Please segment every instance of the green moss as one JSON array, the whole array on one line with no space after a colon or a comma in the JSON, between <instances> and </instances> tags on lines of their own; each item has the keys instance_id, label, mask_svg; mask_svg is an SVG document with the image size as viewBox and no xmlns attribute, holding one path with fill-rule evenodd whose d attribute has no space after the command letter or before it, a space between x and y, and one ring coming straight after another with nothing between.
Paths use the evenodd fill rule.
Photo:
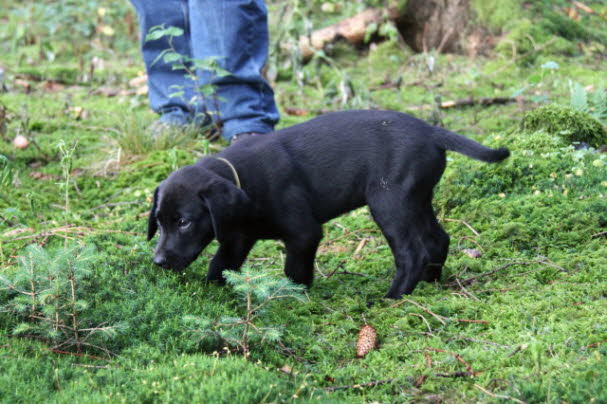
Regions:
<instances>
[{"instance_id":1,"label":"green moss","mask_svg":"<svg viewBox=\"0 0 607 404\"><path fill-rule=\"evenodd\" d=\"M488 1L484 0L473 0L471 3L471 7L479 23L495 32L500 32L512 22L518 20L521 16L520 0L507 0L503 1L497 0L492 0Z\"/></svg>"},{"instance_id":2,"label":"green moss","mask_svg":"<svg viewBox=\"0 0 607 404\"><path fill-rule=\"evenodd\" d=\"M540 54L563 54L572 55L578 52L577 48L575 44L562 37L555 37L552 33L545 29L539 24L528 19L522 19L510 25L509 31L505 37L500 40L496 47L498 53L510 58L515 57L519 64L526 65L532 64Z\"/></svg>"},{"instance_id":3,"label":"green moss","mask_svg":"<svg viewBox=\"0 0 607 404\"><path fill-rule=\"evenodd\" d=\"M310 64L295 74L302 81L280 81L273 85L280 108L293 107L310 111L306 116L282 114L281 128L311 118L321 109L346 109L338 96L340 80L348 79L359 102L402 111L410 107L414 115L427 120L437 95L445 100L507 96L523 88L529 103L470 107L440 111L445 126L494 147L509 146L513 155L501 164L485 164L454 153L448 153L449 162L433 203L452 241L441 283L420 284L408 300L397 302L382 299L395 273L391 250L365 207L328 222L316 263L316 279L306 302L278 301L265 312L261 326L283 329L282 344L253 345L249 362L188 331L182 320L185 315L219 318L243 314L234 290L205 282L206 270L218 244L213 242L183 275L161 270L150 263L154 242L145 241L146 220L154 187L175 168L193 162L206 150L201 139L165 150L142 150L138 160L127 159L108 138L131 115L152 122L146 97L105 97L79 87L25 94L15 87L1 97L11 116L5 142L0 141L0 153L8 156L15 179L0 195L0 276L6 277L18 269L23 246L37 240L49 252L64 245L64 236L82 245L94 245L100 258L91 265L91 276L82 280L80 298L90 304L82 318L83 324L125 324L114 338L99 342L117 356L105 361L89 357L100 352L85 349L82 356L51 353L48 343L8 336L20 320L7 311L0 313L0 401L23 402L146 402L183 401L288 402L296 393L302 402L487 402L495 398L474 387L526 401L604 402L605 358L607 354L607 291L607 182L605 178L607 154L574 149L568 136L552 130L519 130L519 121L536 96L567 104L571 79L585 86L602 82L601 51L589 44L576 59L551 53L554 35L535 14L526 63L511 63L512 59L404 53L394 42L386 42L367 52L334 53L331 62ZM134 38L128 54L117 51L104 58L106 70L95 73L95 79L122 89L142 64ZM80 141L74 163L71 214L64 213L56 143ZM256 244L247 263L282 278L285 247L268 239ZM298 12L316 28L355 14L366 6L360 2L345 3L341 13L318 13L321 2L298 2ZM21 66L40 60L38 45L18 46L18 54L0 40L8 79ZM530 9L508 11L501 3L474 1L496 25L515 26ZM377 329L381 345L364 359L354 359L357 332L365 321ZM50 159L44 160L36 147L16 151L9 141L18 130L28 129ZM57 53L57 59L36 71L61 78L60 68L79 66L69 53ZM478 374L475 378L438 377L466 370L465 366L448 353L426 350L430 347L459 354ZM0 7L0 17L10 22L0 26L0 37L12 38L10 27L29 26ZM99 0L95 6L105 7L114 28L126 24L108 0ZM108 171L91 168L91 162L119 156L122 162ZM89 114L78 122L64 112L66 105L83 107ZM530 64L556 61L561 68L546 73ZM368 89L401 78L401 88ZM283 18L284 9L273 1L274 18ZM464 247L482 251L480 259L467 256ZM584 25L603 22L596 16L581 17ZM327 387L362 385L327 393ZM375 381L392 381L368 388L363 384ZM43 4L25 0L14 7ZM8 292L0 282L0 303ZM538 47L543 51L537 59L531 58ZM465 294L456 279L477 299ZM287 365L291 375L276 370ZM422 387L413 384L426 374ZM444 324L428 312L444 316ZM423 352L432 356L431 367ZM598 14L605 10L592 3ZM43 180L37 173L54 176Z\"/></svg>"},{"instance_id":4,"label":"green moss","mask_svg":"<svg viewBox=\"0 0 607 404\"><path fill-rule=\"evenodd\" d=\"M526 114L521 122L521 129L531 132L542 131L561 136L569 143L579 142L588 144L595 147L607 144L607 132L600 122L585 112L578 111L568 107L552 104L541 107Z\"/></svg>"}]
</instances>

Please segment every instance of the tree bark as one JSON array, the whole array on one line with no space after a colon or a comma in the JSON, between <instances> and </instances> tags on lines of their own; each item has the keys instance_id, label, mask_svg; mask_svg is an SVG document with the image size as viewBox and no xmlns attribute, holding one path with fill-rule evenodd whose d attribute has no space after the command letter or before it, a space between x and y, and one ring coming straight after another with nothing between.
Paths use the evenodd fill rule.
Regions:
<instances>
[{"instance_id":1,"label":"tree bark","mask_svg":"<svg viewBox=\"0 0 607 404\"><path fill-rule=\"evenodd\" d=\"M396 25L407 44L416 52L423 52L434 49L440 52L463 52L461 40L466 30L467 24L470 19L470 13L469 0L408 0L404 11L395 21Z\"/></svg>"}]
</instances>

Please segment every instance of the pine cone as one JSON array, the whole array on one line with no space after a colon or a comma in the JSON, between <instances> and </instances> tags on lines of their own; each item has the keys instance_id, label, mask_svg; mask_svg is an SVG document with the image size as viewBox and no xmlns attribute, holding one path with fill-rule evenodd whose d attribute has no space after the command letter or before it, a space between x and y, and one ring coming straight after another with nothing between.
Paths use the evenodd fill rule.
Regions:
<instances>
[{"instance_id":1,"label":"pine cone","mask_svg":"<svg viewBox=\"0 0 607 404\"><path fill-rule=\"evenodd\" d=\"M357 352L356 356L359 358L366 356L369 352L376 348L377 342L377 333L375 329L370 325L366 324L360 330L358 334L357 347Z\"/></svg>"}]
</instances>

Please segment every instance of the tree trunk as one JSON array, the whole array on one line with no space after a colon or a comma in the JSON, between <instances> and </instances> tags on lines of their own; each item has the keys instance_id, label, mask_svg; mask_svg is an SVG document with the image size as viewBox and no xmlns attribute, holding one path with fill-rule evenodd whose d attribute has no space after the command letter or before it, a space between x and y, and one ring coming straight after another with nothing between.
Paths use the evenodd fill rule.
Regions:
<instances>
[{"instance_id":1,"label":"tree trunk","mask_svg":"<svg viewBox=\"0 0 607 404\"><path fill-rule=\"evenodd\" d=\"M464 35L470 16L469 0L408 0L405 10L396 18L395 22L405 41L415 52L422 52L435 49L441 52L462 52L463 47L461 41Z\"/></svg>"}]
</instances>

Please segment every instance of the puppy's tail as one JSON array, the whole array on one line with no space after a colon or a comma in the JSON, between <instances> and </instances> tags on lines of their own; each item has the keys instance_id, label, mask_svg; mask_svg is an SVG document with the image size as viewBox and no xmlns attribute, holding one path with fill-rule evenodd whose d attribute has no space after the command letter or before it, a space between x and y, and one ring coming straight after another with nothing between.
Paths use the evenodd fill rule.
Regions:
<instances>
[{"instance_id":1,"label":"puppy's tail","mask_svg":"<svg viewBox=\"0 0 607 404\"><path fill-rule=\"evenodd\" d=\"M509 157L510 151L506 148L492 149L456 133L435 126L431 134L434 144L445 150L455 151L475 159L487 162L499 162Z\"/></svg>"}]
</instances>

